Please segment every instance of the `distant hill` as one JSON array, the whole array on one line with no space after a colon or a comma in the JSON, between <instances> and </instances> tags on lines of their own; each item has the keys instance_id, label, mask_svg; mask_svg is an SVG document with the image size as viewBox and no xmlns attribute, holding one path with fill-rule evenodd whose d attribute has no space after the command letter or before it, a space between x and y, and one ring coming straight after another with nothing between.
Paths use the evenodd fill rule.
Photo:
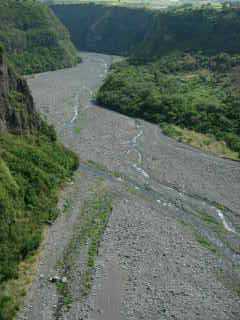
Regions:
<instances>
[{"instance_id":1,"label":"distant hill","mask_svg":"<svg viewBox=\"0 0 240 320\"><path fill-rule=\"evenodd\" d=\"M181 50L194 51L203 50L209 53L216 53L221 52L236 53L240 52L240 10L232 8L225 8L220 10L209 7L194 8L190 6L184 7L179 7L163 11L154 11L142 9L135 9L120 7L113 7L91 4L81 4L77 5L53 5L52 8L55 13L68 28L74 43L80 50L84 50L114 54L125 55L132 55L143 58L151 59L175 50Z\"/></svg>"},{"instance_id":2,"label":"distant hill","mask_svg":"<svg viewBox=\"0 0 240 320\"><path fill-rule=\"evenodd\" d=\"M59 68L72 66L78 61L77 52L70 40L69 34L67 30L47 6L37 1L31 0L20 1L14 0L5 0L0 2L0 41L4 46L12 63L14 64L18 72L27 74L37 72L52 70Z\"/></svg>"}]
</instances>

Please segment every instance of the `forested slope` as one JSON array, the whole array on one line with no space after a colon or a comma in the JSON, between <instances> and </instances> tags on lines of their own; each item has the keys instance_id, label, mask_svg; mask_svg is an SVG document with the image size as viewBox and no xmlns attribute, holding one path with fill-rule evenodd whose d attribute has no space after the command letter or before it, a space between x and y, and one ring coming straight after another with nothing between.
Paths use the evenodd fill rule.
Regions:
<instances>
[{"instance_id":1,"label":"forested slope","mask_svg":"<svg viewBox=\"0 0 240 320\"><path fill-rule=\"evenodd\" d=\"M201 144L206 145L211 143L216 144L220 141L223 148L226 143L234 153L234 159L240 151L240 95L238 87L239 82L240 50L240 9L223 6L219 9L209 6L198 7L184 6L161 11L155 11L114 7L107 7L91 4L84 5L57 5L52 8L69 29L74 42L79 49L125 55L130 57L128 61L116 66L100 90L97 97L99 103L107 107L135 117L140 117L165 127L165 131L173 136L181 136L182 132L173 127L166 127L166 123L193 130L202 134L208 134ZM229 152L225 150L219 153Z\"/></svg>"},{"instance_id":2,"label":"forested slope","mask_svg":"<svg viewBox=\"0 0 240 320\"><path fill-rule=\"evenodd\" d=\"M208 56L200 54L180 53L162 57L153 62L145 64L139 64L134 59L114 66L112 72L98 93L97 99L100 104L106 107L134 117L142 118L162 126L169 135L182 137L183 132L173 127L165 127L168 123L209 135L203 139L202 143L207 145L216 140L225 142L234 151L240 154L240 100L239 81L240 55L231 55L223 53L212 56Z\"/></svg>"},{"instance_id":3,"label":"forested slope","mask_svg":"<svg viewBox=\"0 0 240 320\"><path fill-rule=\"evenodd\" d=\"M225 149L225 143L234 153L233 158L237 158L240 151L240 95L238 87L239 81L240 25L240 9L224 6L218 9L208 6L200 7L184 6L161 11L155 11L114 7L107 7L91 4L84 5L58 5L51 7L69 29L74 42L79 49L130 56L129 62L120 64L115 67L98 94L98 102L107 107L135 117L140 117L165 127L165 131L174 136L182 135L182 131L172 127L166 127L166 123L174 124L209 136L201 137L203 147L211 143L218 145L219 140L222 147L220 153L229 153Z\"/></svg>"},{"instance_id":4,"label":"forested slope","mask_svg":"<svg viewBox=\"0 0 240 320\"><path fill-rule=\"evenodd\" d=\"M56 135L53 127L47 125L36 111L27 83L17 75L13 68L8 65L2 48L0 46L0 320L9 320L13 318L25 293L24 285L18 282L19 272L19 264L30 256L38 247L41 240L44 224L53 220L59 212L56 208L58 191L60 186L72 173L78 162L77 157L56 141Z\"/></svg>"},{"instance_id":5,"label":"forested slope","mask_svg":"<svg viewBox=\"0 0 240 320\"><path fill-rule=\"evenodd\" d=\"M235 53L240 51L240 11L229 8L222 10L216 10L212 7L194 8L190 6L176 8L163 11L153 11L142 9L135 9L105 6L90 4L82 4L77 5L56 5L51 7L55 13L67 27L75 44L79 49L84 50L118 54L121 55L132 55L151 59L175 50L203 50L212 54L221 51Z\"/></svg>"},{"instance_id":6,"label":"forested slope","mask_svg":"<svg viewBox=\"0 0 240 320\"><path fill-rule=\"evenodd\" d=\"M131 51L143 38L145 31L148 27L152 18L152 13L144 10L131 9L122 7L113 7L90 4L80 4L78 5L53 5L51 7L54 12L61 20L69 30L73 41L77 48L81 50L101 52L122 55L128 55Z\"/></svg>"},{"instance_id":7,"label":"forested slope","mask_svg":"<svg viewBox=\"0 0 240 320\"><path fill-rule=\"evenodd\" d=\"M9 58L16 68L19 73L31 73L57 69L58 68L69 67L77 63L78 59L76 50L70 40L68 31L46 5L40 3L34 0L25 0L23 1L11 0L0 1L0 41L8 52Z\"/></svg>"}]
</instances>

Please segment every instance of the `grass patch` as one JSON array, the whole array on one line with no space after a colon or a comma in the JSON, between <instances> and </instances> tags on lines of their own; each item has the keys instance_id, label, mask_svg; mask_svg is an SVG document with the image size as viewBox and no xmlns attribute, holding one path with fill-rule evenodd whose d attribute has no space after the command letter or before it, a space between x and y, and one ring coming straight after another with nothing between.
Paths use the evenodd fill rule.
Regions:
<instances>
[{"instance_id":1,"label":"grass patch","mask_svg":"<svg viewBox=\"0 0 240 320\"><path fill-rule=\"evenodd\" d=\"M69 33L60 21L56 18L47 5L39 2L31 0L27 1L5 0L0 2L0 40L3 44L9 56L10 61L16 68L19 73L29 74L57 69L72 66L79 62L79 58L77 52L70 39Z\"/></svg>"},{"instance_id":2,"label":"grass patch","mask_svg":"<svg viewBox=\"0 0 240 320\"><path fill-rule=\"evenodd\" d=\"M67 198L64 202L63 207L63 211L64 213L68 212L71 207L71 201L68 199Z\"/></svg>"},{"instance_id":3,"label":"grass patch","mask_svg":"<svg viewBox=\"0 0 240 320\"><path fill-rule=\"evenodd\" d=\"M205 248L214 253L217 253L217 250L213 244L212 246L212 243L206 238L199 234L196 234L195 237L198 243L202 245Z\"/></svg>"},{"instance_id":4,"label":"grass patch","mask_svg":"<svg viewBox=\"0 0 240 320\"><path fill-rule=\"evenodd\" d=\"M200 212L201 219L207 224L218 226L220 223L213 217L204 212L202 212L201 214Z\"/></svg>"},{"instance_id":5,"label":"grass patch","mask_svg":"<svg viewBox=\"0 0 240 320\"><path fill-rule=\"evenodd\" d=\"M8 281L0 286L1 290L0 297L0 315L1 315L0 319L13 319L12 316L18 311L21 304L27 291L31 284L37 268L38 259L41 251L37 250L34 254L29 256L23 261L19 263L18 269L18 273L17 278Z\"/></svg>"},{"instance_id":6,"label":"grass patch","mask_svg":"<svg viewBox=\"0 0 240 320\"><path fill-rule=\"evenodd\" d=\"M209 135L196 132L192 130L182 128L178 126L169 124L162 125L163 133L175 139L180 142L188 144L205 152L207 152L224 157L235 160L240 160L238 152L234 152L228 147L224 141L219 141L214 137Z\"/></svg>"},{"instance_id":7,"label":"grass patch","mask_svg":"<svg viewBox=\"0 0 240 320\"><path fill-rule=\"evenodd\" d=\"M188 231L192 234L194 235L194 237L199 244L203 247L207 249L213 253L215 254L218 252L216 247L205 237L200 234L196 228L196 227L189 223L181 219L178 220L178 221L182 226L182 227Z\"/></svg>"},{"instance_id":8,"label":"grass patch","mask_svg":"<svg viewBox=\"0 0 240 320\"><path fill-rule=\"evenodd\" d=\"M112 196L99 184L96 191L93 192L90 199L86 200L80 214L79 222L76 226L73 237L65 251L63 261L60 261L58 265L62 268L62 275L69 277L74 267L75 260L84 250L85 254L85 258L84 260L85 268L80 280L80 284L83 297L87 296L91 289L92 282L92 278L95 268L95 264L102 236L107 225L110 214L112 210ZM72 302L71 297L71 290L68 283L63 287L58 288L59 294L63 297L62 301ZM64 302L61 307L65 307Z\"/></svg>"},{"instance_id":9,"label":"grass patch","mask_svg":"<svg viewBox=\"0 0 240 320\"><path fill-rule=\"evenodd\" d=\"M62 303L65 308L69 308L73 300L69 290L68 285L67 283L57 282L56 285L58 292L60 295L62 299L61 298Z\"/></svg>"},{"instance_id":10,"label":"grass patch","mask_svg":"<svg viewBox=\"0 0 240 320\"><path fill-rule=\"evenodd\" d=\"M90 160L88 160L87 162L87 166L88 165L93 168L97 170L102 171L107 173L109 171L106 166L97 162Z\"/></svg>"},{"instance_id":11,"label":"grass patch","mask_svg":"<svg viewBox=\"0 0 240 320\"><path fill-rule=\"evenodd\" d=\"M182 52L165 54L157 59L154 51L153 59L144 62L133 56L132 58L112 66L111 71L104 83L98 91L96 100L102 106L135 118L141 118L161 126L166 122L169 126L164 127L165 132L183 142L191 144L195 147L230 158L239 160L240 144L239 110L240 92L235 88L239 78L233 81L233 73L237 75L240 62L240 55L223 53L211 55L200 53L191 53Z\"/></svg>"},{"instance_id":12,"label":"grass patch","mask_svg":"<svg viewBox=\"0 0 240 320\"><path fill-rule=\"evenodd\" d=\"M205 224L210 225L214 227L218 227L222 228L222 223L221 223L215 218L211 215L206 212L198 211L197 213L198 215Z\"/></svg>"},{"instance_id":13,"label":"grass patch","mask_svg":"<svg viewBox=\"0 0 240 320\"><path fill-rule=\"evenodd\" d=\"M219 210L224 211L225 210L225 206L223 204L217 203L216 206Z\"/></svg>"},{"instance_id":14,"label":"grass patch","mask_svg":"<svg viewBox=\"0 0 240 320\"><path fill-rule=\"evenodd\" d=\"M81 128L80 127L76 127L75 126L74 131L76 134L80 134L81 130Z\"/></svg>"},{"instance_id":15,"label":"grass patch","mask_svg":"<svg viewBox=\"0 0 240 320\"><path fill-rule=\"evenodd\" d=\"M208 227L217 234L217 235L222 241L226 242L226 241L225 237L228 232L224 227L222 223L215 218L209 214L205 212L198 212L198 215L203 222L205 223L206 227ZM230 245L229 242L228 245Z\"/></svg>"}]
</instances>

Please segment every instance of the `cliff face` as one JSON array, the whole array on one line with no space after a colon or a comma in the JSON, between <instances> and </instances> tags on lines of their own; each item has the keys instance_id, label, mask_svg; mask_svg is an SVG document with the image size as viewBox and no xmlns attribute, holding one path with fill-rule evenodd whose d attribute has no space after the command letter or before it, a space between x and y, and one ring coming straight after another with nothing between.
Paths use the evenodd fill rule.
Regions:
<instances>
[{"instance_id":1,"label":"cliff face","mask_svg":"<svg viewBox=\"0 0 240 320\"><path fill-rule=\"evenodd\" d=\"M21 290L16 288L12 280L17 278L19 263L34 251L40 243L44 222L54 221L58 212L56 208L58 192L61 184L70 177L73 171L78 165L77 157L57 142L54 128L43 121L35 110L33 100L26 81L17 76L12 67L8 65L6 58L1 51L0 45L0 319L10 320L15 319L15 314L23 298L21 281Z\"/></svg>"},{"instance_id":2,"label":"cliff face","mask_svg":"<svg viewBox=\"0 0 240 320\"><path fill-rule=\"evenodd\" d=\"M221 52L236 53L240 53L240 11L234 9L228 8L221 10L198 8L200 9L173 9L166 11L153 11L142 9L135 9L89 4L81 4L77 5L58 5L52 6L53 11L69 29L74 44L81 50L100 52L122 55L133 55L142 58L155 58L176 50L185 51L203 51L207 53L213 54Z\"/></svg>"},{"instance_id":3,"label":"cliff face","mask_svg":"<svg viewBox=\"0 0 240 320\"><path fill-rule=\"evenodd\" d=\"M148 29L152 18L152 12L141 9L132 9L121 7L115 7L90 4L64 5L56 5L50 6L56 15L63 22L70 32L72 40L78 49L83 50L97 52L102 52L121 55L128 55L137 44L142 41L146 30Z\"/></svg>"},{"instance_id":4,"label":"cliff face","mask_svg":"<svg viewBox=\"0 0 240 320\"><path fill-rule=\"evenodd\" d=\"M0 53L0 132L8 131L14 133L24 133L31 132L35 131L39 129L41 125L41 121L38 115L35 110L33 100L26 81L18 77L11 68L8 67L6 59L3 53Z\"/></svg>"}]
</instances>

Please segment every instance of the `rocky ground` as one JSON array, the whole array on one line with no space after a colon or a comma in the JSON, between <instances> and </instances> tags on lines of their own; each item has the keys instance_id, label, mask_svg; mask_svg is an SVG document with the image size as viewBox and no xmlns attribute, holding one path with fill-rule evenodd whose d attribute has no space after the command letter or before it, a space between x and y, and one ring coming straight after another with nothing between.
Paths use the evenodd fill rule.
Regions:
<instances>
[{"instance_id":1,"label":"rocky ground","mask_svg":"<svg viewBox=\"0 0 240 320\"><path fill-rule=\"evenodd\" d=\"M38 109L56 126L60 139L81 156L81 164L73 182L66 187L59 205L63 212L49 231L44 243L37 276L28 294L24 308L20 311L18 319L48 320L52 319L125 320L144 320L166 319L193 320L197 319L238 320L240 312L239 296L240 288L240 228L239 224L240 196L240 163L221 159L201 152L164 136L157 126L103 109L93 103L94 93L101 84L114 58L106 55L83 53L83 63L75 68L37 75L28 80ZM87 214L91 215L92 200L104 191L111 199L112 209L98 252L98 258L94 256L95 266L90 285L86 280L90 265L87 261L90 240L94 230L89 233L87 242L80 238L87 231L83 228ZM48 279L57 275L67 280L67 292L62 283L53 283Z\"/></svg>"}]
</instances>

